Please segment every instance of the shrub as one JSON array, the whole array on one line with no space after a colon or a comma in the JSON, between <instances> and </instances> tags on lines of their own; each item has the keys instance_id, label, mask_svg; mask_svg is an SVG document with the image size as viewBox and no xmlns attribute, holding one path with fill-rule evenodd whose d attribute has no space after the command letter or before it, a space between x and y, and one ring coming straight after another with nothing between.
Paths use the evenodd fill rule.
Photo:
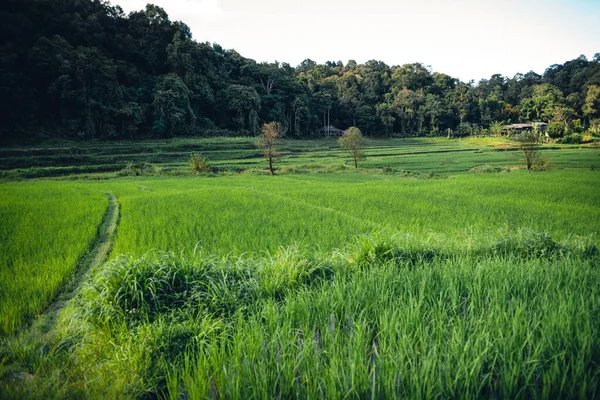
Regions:
<instances>
[{"instance_id":1,"label":"shrub","mask_svg":"<svg viewBox=\"0 0 600 400\"><path fill-rule=\"evenodd\" d=\"M570 135L565 135L561 142L564 144L581 144L583 139L583 136L579 134L574 134Z\"/></svg>"},{"instance_id":2,"label":"shrub","mask_svg":"<svg viewBox=\"0 0 600 400\"><path fill-rule=\"evenodd\" d=\"M546 171L550 169L550 164L547 158L543 157L539 153L536 158L534 160L532 167L533 170L538 171Z\"/></svg>"},{"instance_id":3,"label":"shrub","mask_svg":"<svg viewBox=\"0 0 600 400\"><path fill-rule=\"evenodd\" d=\"M554 122L550 123L547 129L548 134L550 138L555 139L563 137L563 136L565 132L565 128L563 124L558 122Z\"/></svg>"},{"instance_id":4,"label":"shrub","mask_svg":"<svg viewBox=\"0 0 600 400\"><path fill-rule=\"evenodd\" d=\"M598 139L591 135L583 135L582 138L581 143L585 144L586 143L591 143L597 141L597 140Z\"/></svg>"},{"instance_id":5,"label":"shrub","mask_svg":"<svg viewBox=\"0 0 600 400\"><path fill-rule=\"evenodd\" d=\"M213 171L209 161L207 158L202 156L198 152L193 152L190 156L190 169L192 172L203 173L209 173Z\"/></svg>"},{"instance_id":6,"label":"shrub","mask_svg":"<svg viewBox=\"0 0 600 400\"><path fill-rule=\"evenodd\" d=\"M494 247L494 252L504 255L514 255L528 258L535 257L546 257L558 255L562 250L561 246L550 237L550 235L544 232L539 232L529 229L519 229L518 231L505 234L503 238L498 241Z\"/></svg>"},{"instance_id":7,"label":"shrub","mask_svg":"<svg viewBox=\"0 0 600 400\"><path fill-rule=\"evenodd\" d=\"M149 164L142 162L136 163L129 161L123 169L117 172L117 176L138 176L154 174L156 172L156 168Z\"/></svg>"}]
</instances>

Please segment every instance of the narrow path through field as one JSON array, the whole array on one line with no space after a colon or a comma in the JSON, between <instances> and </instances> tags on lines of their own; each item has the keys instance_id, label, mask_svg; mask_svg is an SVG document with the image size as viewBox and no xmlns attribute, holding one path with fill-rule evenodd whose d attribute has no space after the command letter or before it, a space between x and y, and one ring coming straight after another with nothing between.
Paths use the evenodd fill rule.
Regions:
<instances>
[{"instance_id":1,"label":"narrow path through field","mask_svg":"<svg viewBox=\"0 0 600 400\"><path fill-rule=\"evenodd\" d=\"M97 234L89 249L85 257L80 261L72 278L46 309L32 324L27 334L31 335L35 335L39 337L51 332L61 311L67 304L77 293L78 289L86 278L89 271L102 264L108 257L113 244L113 237L116 231L119 219L120 205L117 198L111 193L107 193L108 200L108 206L101 224L98 228Z\"/></svg>"}]
</instances>

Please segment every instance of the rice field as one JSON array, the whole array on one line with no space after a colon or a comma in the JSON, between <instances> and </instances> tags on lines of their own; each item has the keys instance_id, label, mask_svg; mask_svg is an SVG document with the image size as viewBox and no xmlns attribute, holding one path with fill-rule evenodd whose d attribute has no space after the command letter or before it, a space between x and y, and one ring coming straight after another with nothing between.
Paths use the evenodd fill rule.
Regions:
<instances>
[{"instance_id":1,"label":"rice field","mask_svg":"<svg viewBox=\"0 0 600 400\"><path fill-rule=\"evenodd\" d=\"M73 274L77 264L89 247L94 238L107 206L106 196L102 192L84 187L74 187L68 184L55 182L37 182L33 184L25 183L12 183L0 185L0 285L0 335L11 333L25 321L41 311Z\"/></svg>"},{"instance_id":2,"label":"rice field","mask_svg":"<svg viewBox=\"0 0 600 400\"><path fill-rule=\"evenodd\" d=\"M548 233L558 240L566 240L571 237L600 234L600 199L595 190L599 175L591 170L576 173L562 172L531 174L520 172L501 174L465 174L445 179L422 179L346 174L295 175L272 178L260 176L226 177L215 179L182 178L176 179L155 178L111 186L124 206L115 249L116 254L140 254L150 250L180 251L198 246L211 253L220 254L272 251L282 246L295 245L326 250L343 247L353 236L381 231L409 236L418 241L432 240L460 247L476 242L495 239L509 232L525 228Z\"/></svg>"},{"instance_id":3,"label":"rice field","mask_svg":"<svg viewBox=\"0 0 600 400\"><path fill-rule=\"evenodd\" d=\"M291 141L277 177L262 176L254 158L226 158L250 150L245 139L232 140L227 148L213 139L165 143L176 153L195 145L223 155L220 166L244 165L245 172L203 176L184 173L117 177L108 173L77 175L65 178L0 183L1 294L0 398L191 398L600 398L600 210L598 149L565 147L545 152L555 161L550 170L531 173L516 168L520 155L486 139L447 143L438 139L375 141L361 170L345 167L343 157L327 142ZM69 279L92 244L107 207L108 191L120 201L119 221L109 262L93 269L80 291L60 317L51 339L10 336L47 307Z\"/></svg>"}]
</instances>

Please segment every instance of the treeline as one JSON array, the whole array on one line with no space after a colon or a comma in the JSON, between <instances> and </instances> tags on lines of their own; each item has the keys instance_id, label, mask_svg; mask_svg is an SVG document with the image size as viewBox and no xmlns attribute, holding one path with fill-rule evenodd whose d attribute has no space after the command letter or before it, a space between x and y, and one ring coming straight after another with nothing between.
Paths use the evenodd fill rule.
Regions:
<instances>
[{"instance_id":1,"label":"treeline","mask_svg":"<svg viewBox=\"0 0 600 400\"><path fill-rule=\"evenodd\" d=\"M262 122L279 121L287 137L316 135L319 127L333 125L342 128L357 126L368 136L468 135L499 131L501 124L530 121L550 122L551 133L557 137L571 132L598 131L600 127L600 53L590 61L583 56L562 65L552 65L541 75L531 72L508 78L498 74L477 83L465 83L445 74L432 71L420 63L392 66L373 60L360 65L351 60L344 65L341 61L318 64L308 58L295 68L285 63L258 63L220 45L194 42L188 25L171 21L161 7L148 5L145 10L125 14L121 8L100 0L4 0L0 6L0 88L4 105L0 109L0 139L3 143L33 141L51 138L128 139L192 135L257 134Z\"/></svg>"}]
</instances>

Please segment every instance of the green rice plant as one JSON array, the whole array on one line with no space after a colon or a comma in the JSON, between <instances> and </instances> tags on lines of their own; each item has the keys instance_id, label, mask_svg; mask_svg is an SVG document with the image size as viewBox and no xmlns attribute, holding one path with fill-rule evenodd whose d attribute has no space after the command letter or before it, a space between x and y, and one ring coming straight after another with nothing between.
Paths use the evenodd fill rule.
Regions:
<instances>
[{"instance_id":1,"label":"green rice plant","mask_svg":"<svg viewBox=\"0 0 600 400\"><path fill-rule=\"evenodd\" d=\"M314 253L294 247L257 255L215 257L201 252L186 254L149 253L141 257L117 257L102 269L82 292L70 325L84 327L72 333L77 343L61 376L68 386L46 386L38 395L79 393L91 397L226 397L230 398L301 397L486 397L593 397L598 394L600 317L596 311L600 280L596 262L568 243L561 244L561 257L548 257L544 252L523 253L518 246L498 253L492 241L486 250L469 252L445 250L432 258L415 256L421 251L438 252L436 242L415 244L414 239L380 233L373 237L362 237L340 250ZM351 259L373 247L386 250L364 258L361 269ZM532 231L526 237L546 237Z\"/></svg>"},{"instance_id":2,"label":"green rice plant","mask_svg":"<svg viewBox=\"0 0 600 400\"><path fill-rule=\"evenodd\" d=\"M302 285L311 285L323 280L329 279L334 273L335 267L329 262L317 259L307 258L306 253L301 251L296 245L289 247L283 247L272 253L267 252L264 258L256 262L258 272L260 289L265 296L279 299L283 298L288 291L296 289Z\"/></svg>"},{"instance_id":3,"label":"green rice plant","mask_svg":"<svg viewBox=\"0 0 600 400\"><path fill-rule=\"evenodd\" d=\"M95 237L108 203L103 192L88 187L74 186L67 183L47 182L32 182L30 183L14 183L0 185L0 268L0 335L10 334L19 328L27 320L43 310L73 275L79 262L85 254Z\"/></svg>"},{"instance_id":4,"label":"green rice plant","mask_svg":"<svg viewBox=\"0 0 600 400\"><path fill-rule=\"evenodd\" d=\"M98 275L82 292L83 309L87 311L85 317L92 325L118 331L123 326L132 327L151 322L176 312L186 312L192 315L205 315L230 316L250 303L256 298L258 289L254 277L243 265L228 261L218 262L209 257L197 257L193 262L176 257L171 253L158 253L136 258L121 256L106 264Z\"/></svg>"},{"instance_id":5,"label":"green rice plant","mask_svg":"<svg viewBox=\"0 0 600 400\"><path fill-rule=\"evenodd\" d=\"M342 247L355 236L381 231L411 236L417 244L435 238L439 247L463 247L467 241L496 241L506 228L511 232L526 229L549 233L557 243L572 235L599 234L600 200L593 189L599 180L595 171L556 171L528 175L522 171L511 174L465 174L446 179L421 180L400 178L394 175L330 174L310 174L281 176L274 182L260 176L234 176L215 179L169 178L154 178L135 181L81 182L115 192L122 204L122 214L114 254L141 254L154 249L179 252L183 248L192 248L198 244L208 252L223 255L231 252L238 255L248 252L275 251L282 246L298 245L327 250ZM140 184L151 191L139 191Z\"/></svg>"},{"instance_id":6,"label":"green rice plant","mask_svg":"<svg viewBox=\"0 0 600 400\"><path fill-rule=\"evenodd\" d=\"M552 239L549 234L537 232L530 229L520 229L515 232L511 232L500 239L496 245L494 251L506 254L516 254L525 257L551 257L559 254L563 252L561 246Z\"/></svg>"},{"instance_id":7,"label":"green rice plant","mask_svg":"<svg viewBox=\"0 0 600 400\"><path fill-rule=\"evenodd\" d=\"M598 393L598 359L600 352L598 314L589 312L595 307L600 277L591 263L581 259L566 259L544 262L539 259L497 258L493 256L479 260L468 257L417 263L412 269L403 263L384 263L369 269L369 273L357 272L350 279L340 276L324 286L292 293L281 303L266 303L261 313L240 321L229 336L205 345L202 350L188 353L188 358L196 360L195 365L188 360L185 369L170 372L166 383L171 398L193 393L192 399L216 396L236 398L264 397L351 397L400 398L458 397L465 398L595 397Z\"/></svg>"}]
</instances>

